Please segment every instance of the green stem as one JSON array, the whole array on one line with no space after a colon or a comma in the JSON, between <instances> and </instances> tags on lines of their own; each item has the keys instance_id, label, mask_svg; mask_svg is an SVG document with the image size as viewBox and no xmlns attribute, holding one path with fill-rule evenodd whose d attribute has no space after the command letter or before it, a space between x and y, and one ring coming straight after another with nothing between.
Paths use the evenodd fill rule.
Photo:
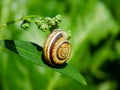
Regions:
<instances>
[{"instance_id":1,"label":"green stem","mask_svg":"<svg viewBox=\"0 0 120 90\"><path fill-rule=\"evenodd\" d=\"M8 22L4 24L0 24L0 28L5 27L8 25L16 23L22 20L23 20L23 18L19 18L21 19L18 19Z\"/></svg>"},{"instance_id":2,"label":"green stem","mask_svg":"<svg viewBox=\"0 0 120 90\"><path fill-rule=\"evenodd\" d=\"M24 30L29 29L30 23L35 23L37 25L38 29L42 30L43 31L48 30L52 31L54 29L58 28L58 25L61 21L61 16L59 15L55 16L57 17L52 18L48 17L44 18L39 17L41 16L33 15L28 15L30 16L25 16L21 18L8 22L4 24L0 24L0 28L5 27L8 25L10 25L16 23L20 21L23 21L22 25L21 23L21 28L26 29Z\"/></svg>"},{"instance_id":3,"label":"green stem","mask_svg":"<svg viewBox=\"0 0 120 90\"><path fill-rule=\"evenodd\" d=\"M28 16L23 17L25 18L42 18L40 16L36 15L30 15Z\"/></svg>"},{"instance_id":4,"label":"green stem","mask_svg":"<svg viewBox=\"0 0 120 90\"><path fill-rule=\"evenodd\" d=\"M28 15L30 16L25 16L21 18L15 20L2 24L0 24L0 28L5 27L8 25L10 25L18 22L24 20L28 18L42 18L36 15Z\"/></svg>"}]
</instances>

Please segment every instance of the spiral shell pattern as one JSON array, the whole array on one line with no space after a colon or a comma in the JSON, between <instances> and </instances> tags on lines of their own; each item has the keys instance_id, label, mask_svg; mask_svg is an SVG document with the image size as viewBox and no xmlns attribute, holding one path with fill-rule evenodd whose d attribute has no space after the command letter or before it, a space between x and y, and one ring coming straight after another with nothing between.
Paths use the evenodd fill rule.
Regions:
<instances>
[{"instance_id":1,"label":"spiral shell pattern","mask_svg":"<svg viewBox=\"0 0 120 90\"><path fill-rule=\"evenodd\" d=\"M45 42L44 49L44 57L47 63L53 66L60 65L64 63L69 59L71 52L71 44L70 43L67 39L67 35L64 31L60 30L53 30L52 32L47 38Z\"/></svg>"}]
</instances>

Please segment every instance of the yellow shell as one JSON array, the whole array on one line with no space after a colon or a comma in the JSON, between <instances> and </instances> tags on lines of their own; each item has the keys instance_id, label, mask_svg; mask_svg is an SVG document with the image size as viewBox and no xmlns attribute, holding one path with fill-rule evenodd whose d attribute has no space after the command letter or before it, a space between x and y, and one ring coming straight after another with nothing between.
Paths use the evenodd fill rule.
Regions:
<instances>
[{"instance_id":1,"label":"yellow shell","mask_svg":"<svg viewBox=\"0 0 120 90\"><path fill-rule=\"evenodd\" d=\"M69 41L67 39L67 35L64 31L55 29L56 30L53 30L49 36L47 38L45 42L44 49L44 57L47 63L51 65L51 66L55 66L60 65L66 62L69 58L71 54L71 45Z\"/></svg>"}]
</instances>

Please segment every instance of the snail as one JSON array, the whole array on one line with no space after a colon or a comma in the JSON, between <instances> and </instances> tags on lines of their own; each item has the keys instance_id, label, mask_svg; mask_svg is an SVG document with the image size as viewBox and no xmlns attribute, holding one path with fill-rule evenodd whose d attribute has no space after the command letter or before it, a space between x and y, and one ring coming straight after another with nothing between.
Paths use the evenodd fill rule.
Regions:
<instances>
[{"instance_id":1,"label":"snail","mask_svg":"<svg viewBox=\"0 0 120 90\"><path fill-rule=\"evenodd\" d=\"M60 30L56 29L52 31L48 36L45 42L44 47L44 56L45 60L49 65L54 66L62 65L62 64L66 63L66 61L70 58L71 52L71 45L69 41L67 39L67 34L62 30Z\"/></svg>"}]
</instances>

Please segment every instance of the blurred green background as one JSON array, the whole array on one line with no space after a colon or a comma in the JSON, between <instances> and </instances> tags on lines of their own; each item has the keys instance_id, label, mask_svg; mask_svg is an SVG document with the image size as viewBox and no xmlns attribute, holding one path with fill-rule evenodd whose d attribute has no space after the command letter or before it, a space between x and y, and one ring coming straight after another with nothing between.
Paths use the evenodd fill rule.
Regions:
<instances>
[{"instance_id":1,"label":"blurred green background","mask_svg":"<svg viewBox=\"0 0 120 90\"><path fill-rule=\"evenodd\" d=\"M38 15L42 17L48 16L53 17L58 14L62 15L63 19L61 25L60 23L60 28L66 30L66 31L71 30L72 34L71 40L72 46L72 55L69 61L69 63L75 67L85 78L88 84L87 87L81 84L70 78L53 71L36 65L32 63L27 61L13 53L1 47L0 48L0 90L66 90L64 89L71 90L120 90L120 60L119 62L120 56L120 26L119 28L120 22L120 0L0 0L0 23L4 23L8 21L27 15ZM8 26L4 28L0 28L0 39L26 40L34 42L43 46L44 40L46 36L44 33L37 29L37 27L33 24L28 31L25 31L19 27L21 22L16 24Z\"/></svg>"}]
</instances>

